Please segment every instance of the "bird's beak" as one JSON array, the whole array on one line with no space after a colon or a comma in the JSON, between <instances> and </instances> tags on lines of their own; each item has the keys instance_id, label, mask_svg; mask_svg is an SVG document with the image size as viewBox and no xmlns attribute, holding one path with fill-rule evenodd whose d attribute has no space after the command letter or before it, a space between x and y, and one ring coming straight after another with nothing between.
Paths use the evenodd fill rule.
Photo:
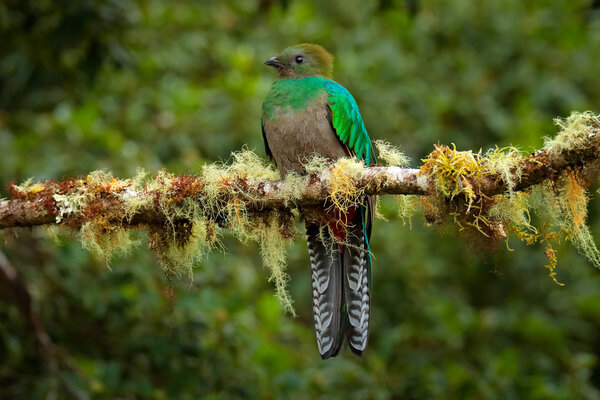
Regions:
<instances>
[{"instance_id":1,"label":"bird's beak","mask_svg":"<svg viewBox=\"0 0 600 400\"><path fill-rule=\"evenodd\" d=\"M269 66L272 66L277 68L281 68L283 65L276 57L273 57L269 58L263 63Z\"/></svg>"}]
</instances>

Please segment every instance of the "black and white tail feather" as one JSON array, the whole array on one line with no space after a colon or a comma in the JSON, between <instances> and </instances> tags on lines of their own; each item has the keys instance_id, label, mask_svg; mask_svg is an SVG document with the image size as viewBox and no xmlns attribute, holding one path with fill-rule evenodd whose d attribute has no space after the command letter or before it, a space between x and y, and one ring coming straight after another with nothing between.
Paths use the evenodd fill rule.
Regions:
<instances>
[{"instance_id":1,"label":"black and white tail feather","mask_svg":"<svg viewBox=\"0 0 600 400\"><path fill-rule=\"evenodd\" d=\"M317 344L320 355L324 359L337 355L343 342L343 327L344 323L342 312L343 301L342 296L343 292L342 278L343 270L342 259L339 254L334 252L332 246L323 240L323 235L330 235L325 226L324 230L319 224L307 225L307 238L310 262L311 262L313 310L315 329Z\"/></svg>"},{"instance_id":2,"label":"black and white tail feather","mask_svg":"<svg viewBox=\"0 0 600 400\"><path fill-rule=\"evenodd\" d=\"M358 355L362 355L366 348L368 340L368 332L370 313L370 287L369 282L370 276L370 259L369 252L362 224L354 224L348 228L346 241L351 245L345 246L343 255L344 283L343 289L346 307L348 321L347 332L347 337L351 350Z\"/></svg>"},{"instance_id":3,"label":"black and white tail feather","mask_svg":"<svg viewBox=\"0 0 600 400\"><path fill-rule=\"evenodd\" d=\"M370 310L370 277L371 263L368 240L370 235L372 203L369 197L368 205L355 215L346 232L346 242L342 251L332 237L327 226L306 222L307 237L312 276L313 310L316 336L319 353L323 359L336 356L341 348L345 335L352 351L360 357L367 347Z\"/></svg>"}]
</instances>

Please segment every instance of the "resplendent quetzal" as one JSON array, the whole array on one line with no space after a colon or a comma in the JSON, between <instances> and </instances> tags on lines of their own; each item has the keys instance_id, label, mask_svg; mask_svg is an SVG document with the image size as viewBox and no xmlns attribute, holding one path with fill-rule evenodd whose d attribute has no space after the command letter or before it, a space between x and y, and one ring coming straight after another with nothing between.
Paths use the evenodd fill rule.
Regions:
<instances>
[{"instance_id":1,"label":"resplendent quetzal","mask_svg":"<svg viewBox=\"0 0 600 400\"><path fill-rule=\"evenodd\" d=\"M322 46L314 44L300 44L285 49L280 55L267 59L264 63L277 69L279 76L272 86L262 106L262 128L266 152L275 162L283 178L289 170L304 174L303 163L317 155L332 160L350 156L359 158L368 165L376 162L372 144L354 98L345 88L332 80L333 58ZM349 210L344 219L346 223L339 224L340 214L336 213L317 219L310 218L304 210L312 278L314 320L318 349L323 359L336 356L340 349L345 335L352 351L358 355L362 355L367 346L370 309L371 260L369 246L373 213L373 198L366 197L363 206Z\"/></svg>"}]
</instances>

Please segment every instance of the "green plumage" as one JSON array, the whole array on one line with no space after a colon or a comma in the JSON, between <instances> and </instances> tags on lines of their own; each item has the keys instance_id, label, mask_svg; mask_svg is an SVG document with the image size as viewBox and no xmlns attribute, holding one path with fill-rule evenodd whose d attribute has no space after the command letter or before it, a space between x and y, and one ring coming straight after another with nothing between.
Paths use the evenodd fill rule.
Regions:
<instances>
[{"instance_id":1,"label":"green plumage","mask_svg":"<svg viewBox=\"0 0 600 400\"><path fill-rule=\"evenodd\" d=\"M310 105L314 103L323 95L325 88L321 78L310 77L312 78L290 79L281 79L274 82L269 93L265 99L262 107L263 115L263 119L272 120L276 118L276 111L278 110L283 113L304 111Z\"/></svg>"},{"instance_id":2,"label":"green plumage","mask_svg":"<svg viewBox=\"0 0 600 400\"><path fill-rule=\"evenodd\" d=\"M332 115L332 124L335 132L342 142L348 146L355 154L360 159L364 159L367 165L376 162L372 144L359 111L357 103L347 89L332 80L323 79L326 90L329 96L329 105Z\"/></svg>"},{"instance_id":3,"label":"green plumage","mask_svg":"<svg viewBox=\"0 0 600 400\"><path fill-rule=\"evenodd\" d=\"M341 142L354 152L359 159L364 159L367 165L376 162L372 144L359 111L357 103L347 89L332 80L319 77L306 77L308 78L282 79L275 81L263 104L263 119L272 120L277 118L278 112L281 114L299 112L304 112L308 106L318 101L327 92L329 111L331 115L331 121L332 127Z\"/></svg>"}]
</instances>

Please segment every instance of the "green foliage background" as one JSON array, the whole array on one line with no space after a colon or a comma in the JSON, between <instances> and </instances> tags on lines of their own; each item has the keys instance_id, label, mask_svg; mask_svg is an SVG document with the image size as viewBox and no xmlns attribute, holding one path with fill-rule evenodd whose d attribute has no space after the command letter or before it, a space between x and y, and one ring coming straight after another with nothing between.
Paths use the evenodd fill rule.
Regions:
<instances>
[{"instance_id":1,"label":"green foliage background","mask_svg":"<svg viewBox=\"0 0 600 400\"><path fill-rule=\"evenodd\" d=\"M371 136L401 145L417 164L435 143L455 143L460 150L514 144L527 151L542 145L542 136L553 134L552 118L578 110L600 111L600 4L596 1L502 0L498 1L340 0L320 2L294 0L166 1L105 0L4 0L0 7L0 198L8 182L79 175L105 168L124 178L139 168L189 173L246 145L262 153L259 119L261 101L275 75L262 62L288 45L307 41L324 44L336 57L336 79L354 93ZM316 350L312 325L310 279L306 244L298 239L289 254L290 289L300 318L285 316L273 296L255 246L244 246L224 235L225 252L211 254L195 270L193 281L166 278L145 246L111 263L112 271L81 248L74 235L63 232L56 243L42 230L20 231L0 246L24 277L39 313L63 360L57 376L46 374L31 332L13 304L0 301L0 399L37 399L54 390L62 398L129 399L327 398L332 399L600 399L600 274L567 244L558 248L560 288L549 279L542 248L510 243L514 250L481 255L453 232L439 232L415 216L411 229L396 217L393 199L384 199L383 212L390 222L376 221L373 234L374 274L371 340L366 357L359 359L346 352L335 360L321 361ZM592 200L590 223L593 232L600 232L599 204Z\"/></svg>"}]
</instances>

